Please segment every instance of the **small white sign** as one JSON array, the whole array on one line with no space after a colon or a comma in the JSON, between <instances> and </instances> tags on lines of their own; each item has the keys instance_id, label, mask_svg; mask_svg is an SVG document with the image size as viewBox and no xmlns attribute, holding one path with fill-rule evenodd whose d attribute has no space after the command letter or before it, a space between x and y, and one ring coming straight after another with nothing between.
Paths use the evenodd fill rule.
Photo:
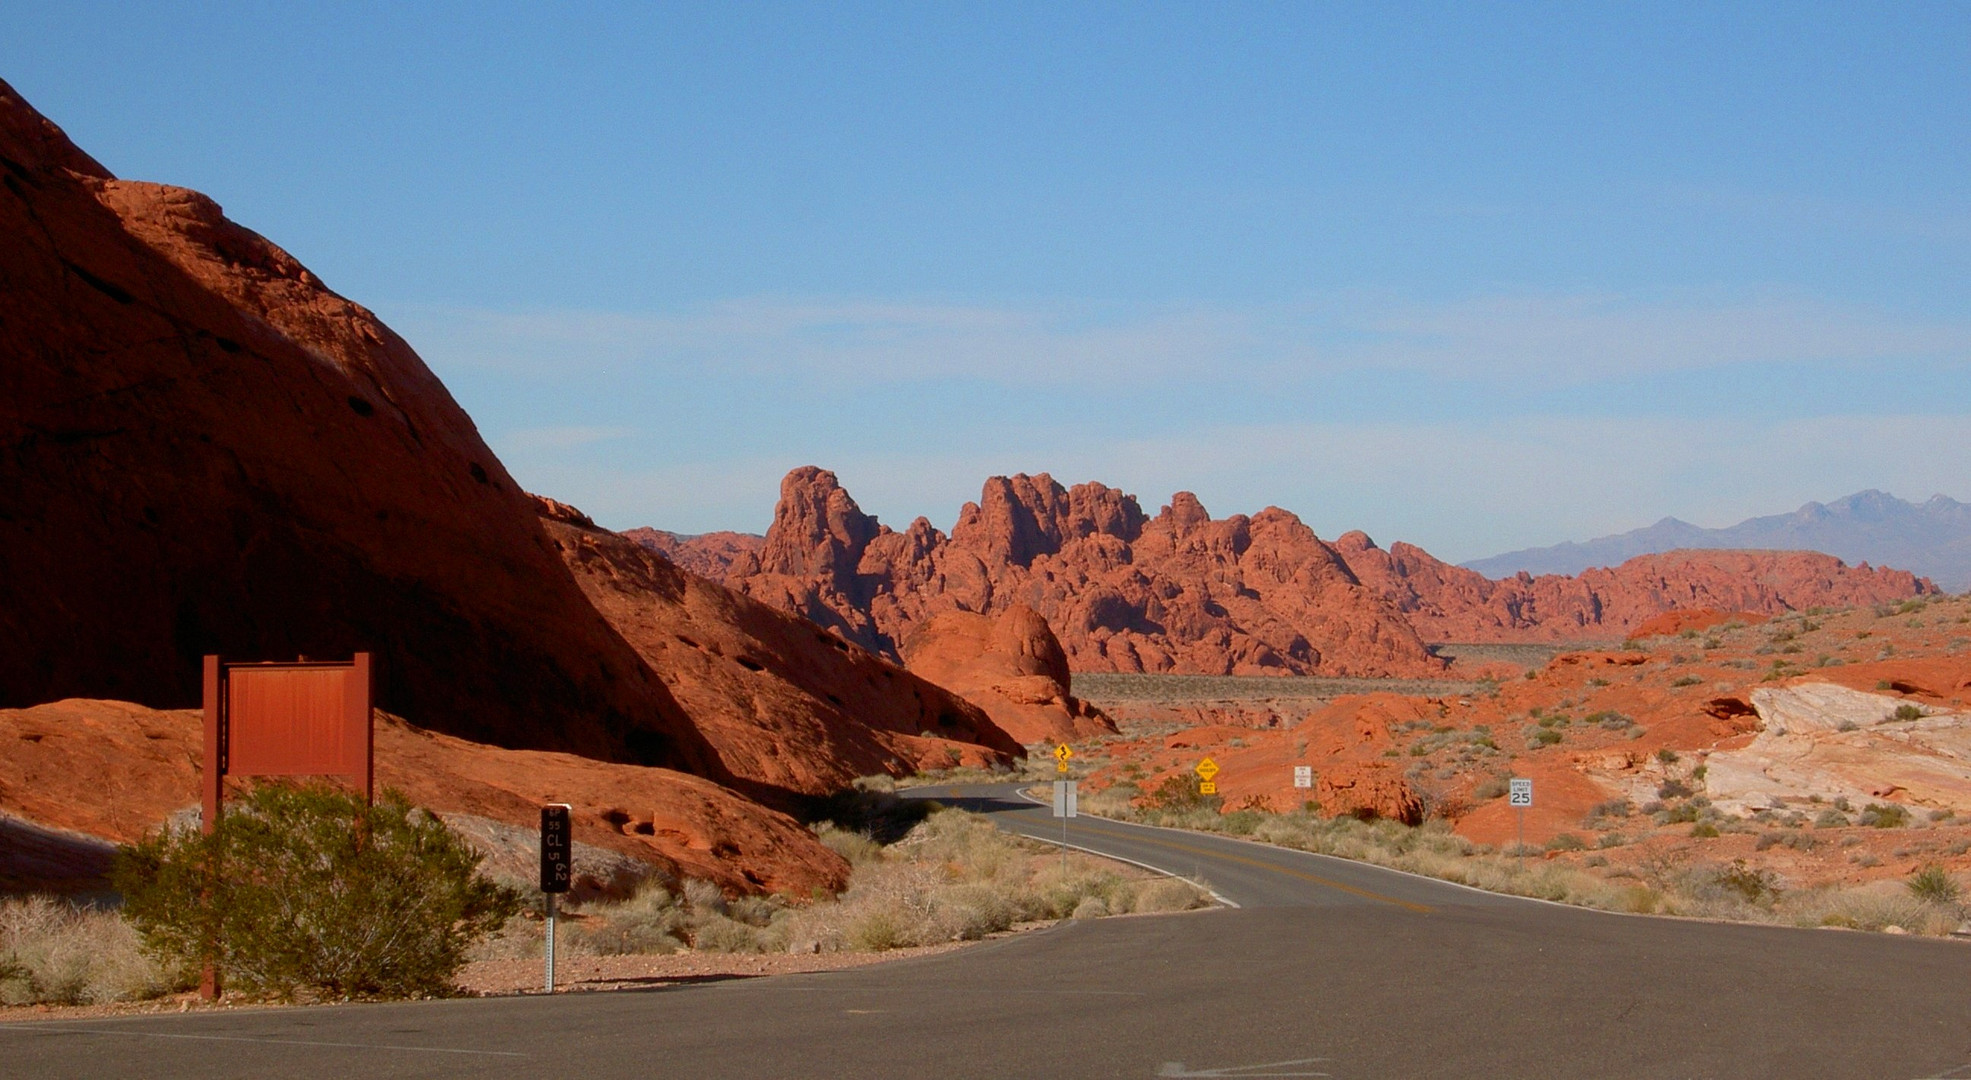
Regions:
<instances>
[{"instance_id":1,"label":"small white sign","mask_svg":"<svg viewBox=\"0 0 1971 1080\"><path fill-rule=\"evenodd\" d=\"M1053 782L1053 816L1057 818L1073 818L1078 816L1078 794L1076 781L1058 781Z\"/></svg>"},{"instance_id":2,"label":"small white sign","mask_svg":"<svg viewBox=\"0 0 1971 1080\"><path fill-rule=\"evenodd\" d=\"M1509 804L1514 807L1529 807L1533 805L1533 781L1528 778L1511 778L1509 782Z\"/></svg>"},{"instance_id":3,"label":"small white sign","mask_svg":"<svg viewBox=\"0 0 1971 1080\"><path fill-rule=\"evenodd\" d=\"M1313 771L1311 766L1293 766L1293 787L1298 788L1311 788L1313 784Z\"/></svg>"}]
</instances>

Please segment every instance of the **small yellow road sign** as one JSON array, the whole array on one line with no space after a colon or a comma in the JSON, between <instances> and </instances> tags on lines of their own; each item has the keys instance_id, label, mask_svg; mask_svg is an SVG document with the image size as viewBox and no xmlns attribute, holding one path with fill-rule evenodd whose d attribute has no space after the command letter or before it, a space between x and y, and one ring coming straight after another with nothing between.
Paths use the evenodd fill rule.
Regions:
<instances>
[{"instance_id":1,"label":"small yellow road sign","mask_svg":"<svg viewBox=\"0 0 1971 1080\"><path fill-rule=\"evenodd\" d=\"M1212 758L1207 757L1200 762L1195 768L1195 772L1204 782L1211 782L1220 771L1218 764Z\"/></svg>"},{"instance_id":2,"label":"small yellow road sign","mask_svg":"<svg viewBox=\"0 0 1971 1080\"><path fill-rule=\"evenodd\" d=\"M1207 795L1216 795L1216 787L1215 783L1208 781L1202 781L1199 786L1200 794Z\"/></svg>"},{"instance_id":3,"label":"small yellow road sign","mask_svg":"<svg viewBox=\"0 0 1971 1080\"><path fill-rule=\"evenodd\" d=\"M1059 761L1064 763L1073 756L1073 750L1066 744L1059 744L1053 752L1053 756Z\"/></svg>"}]
</instances>

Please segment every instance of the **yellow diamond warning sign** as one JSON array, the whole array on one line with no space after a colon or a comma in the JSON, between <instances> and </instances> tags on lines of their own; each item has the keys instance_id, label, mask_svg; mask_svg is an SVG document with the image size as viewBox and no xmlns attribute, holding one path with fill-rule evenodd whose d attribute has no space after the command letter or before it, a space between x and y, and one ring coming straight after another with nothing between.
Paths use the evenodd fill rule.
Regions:
<instances>
[{"instance_id":1,"label":"yellow diamond warning sign","mask_svg":"<svg viewBox=\"0 0 1971 1080\"><path fill-rule=\"evenodd\" d=\"M1059 761L1064 763L1073 756L1073 751L1067 744L1059 744L1053 752L1053 756Z\"/></svg>"},{"instance_id":2,"label":"yellow diamond warning sign","mask_svg":"<svg viewBox=\"0 0 1971 1080\"><path fill-rule=\"evenodd\" d=\"M1200 762L1195 768L1195 772L1203 781L1210 782L1220 772L1220 768L1214 760L1208 757Z\"/></svg>"}]
</instances>

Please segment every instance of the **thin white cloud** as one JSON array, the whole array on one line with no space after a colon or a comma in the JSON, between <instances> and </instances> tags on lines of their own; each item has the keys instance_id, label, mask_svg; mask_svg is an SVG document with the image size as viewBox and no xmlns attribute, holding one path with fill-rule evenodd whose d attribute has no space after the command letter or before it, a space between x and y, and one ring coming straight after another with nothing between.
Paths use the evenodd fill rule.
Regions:
<instances>
[{"instance_id":1,"label":"thin white cloud","mask_svg":"<svg viewBox=\"0 0 1971 1080\"><path fill-rule=\"evenodd\" d=\"M1758 363L1825 361L1891 364L1909 361L1971 363L1971 320L1919 319L1865 306L1791 297L1649 299L1614 295L1511 294L1429 303L1362 295L1265 306L1185 305L1128 308L900 303L753 298L714 304L680 313L644 314L559 310L509 312L430 308L406 309L395 319L438 369L549 378L575 374L625 376L700 369L770 377L861 380L884 384L970 379L1013 385L1106 385L1206 378L1256 386L1377 369L1403 369L1469 379L1541 378L1561 383Z\"/></svg>"},{"instance_id":2,"label":"thin white cloud","mask_svg":"<svg viewBox=\"0 0 1971 1080\"><path fill-rule=\"evenodd\" d=\"M638 434L637 429L625 427L583 426L576 425L518 429L505 432L500 437L501 444L519 451L564 450L631 438Z\"/></svg>"}]
</instances>

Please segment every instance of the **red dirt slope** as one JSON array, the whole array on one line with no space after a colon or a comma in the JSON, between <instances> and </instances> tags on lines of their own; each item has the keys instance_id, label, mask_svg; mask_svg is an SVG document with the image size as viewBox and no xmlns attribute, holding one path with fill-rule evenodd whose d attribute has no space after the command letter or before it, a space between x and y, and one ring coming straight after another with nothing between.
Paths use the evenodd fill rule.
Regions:
<instances>
[{"instance_id":1,"label":"red dirt slope","mask_svg":"<svg viewBox=\"0 0 1971 1080\"><path fill-rule=\"evenodd\" d=\"M417 728L389 715L378 718L376 755L378 788L396 788L416 803L440 813L466 813L528 829L538 828L540 804L571 802L577 839L652 864L667 875L709 880L732 892L778 891L804 897L816 888L838 890L846 881L847 865L796 822L704 779L667 770L610 764L559 753L502 750ZM133 840L182 809L196 810L202 721L195 710L158 711L124 702L72 699L24 710L0 710L0 742L10 748L0 759L0 811L44 825L120 842ZM0 882L12 872L10 853L0 852ZM101 871L84 858L78 877Z\"/></svg>"}]
</instances>

